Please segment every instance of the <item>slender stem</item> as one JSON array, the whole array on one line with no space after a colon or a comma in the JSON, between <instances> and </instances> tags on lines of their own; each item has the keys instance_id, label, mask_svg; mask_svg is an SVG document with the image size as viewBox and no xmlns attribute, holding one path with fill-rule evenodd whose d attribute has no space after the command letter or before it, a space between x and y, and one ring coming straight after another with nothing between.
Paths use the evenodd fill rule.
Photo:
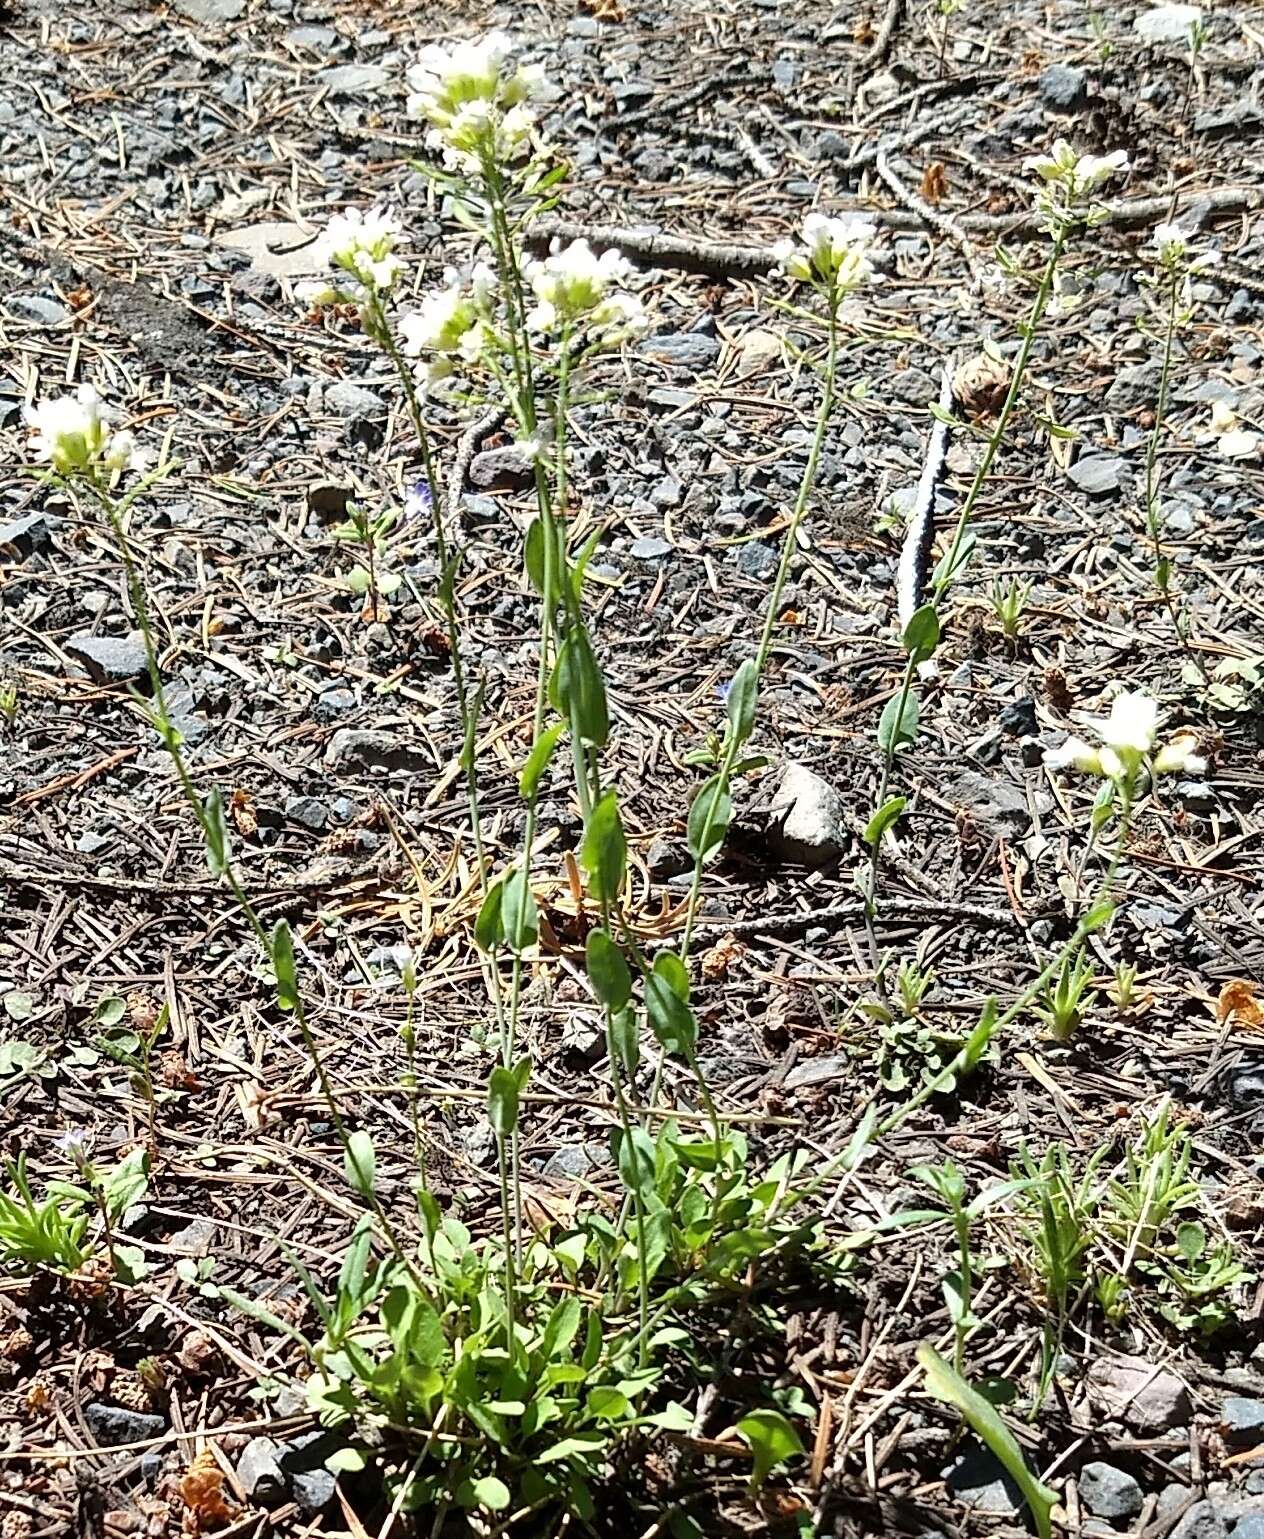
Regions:
<instances>
[{"instance_id":1,"label":"slender stem","mask_svg":"<svg viewBox=\"0 0 1264 1539\"><path fill-rule=\"evenodd\" d=\"M194 786L180 744L180 737L170 721L144 584L130 544L122 511L131 502L131 495L119 505L95 472L86 483L107 518L122 560L131 602L141 634L154 701L149 717L160 736L176 770L183 795L208 845L212 831L205 807ZM349 1135L320 1052L308 1022L301 998L295 997L293 1014L339 1141L349 1158ZM383 1235L420 1292L429 1299L429 1293L375 1193L370 1192L364 1197ZM221 873L265 955L271 957L271 942L231 863Z\"/></svg>"},{"instance_id":2,"label":"slender stem","mask_svg":"<svg viewBox=\"0 0 1264 1539\"><path fill-rule=\"evenodd\" d=\"M1052 294L1057 268L1069 234L1069 226L1062 222L1055 231L1052 246L1038 284L1037 291L1022 331L1022 339L1005 398L962 506L948 550L931 580L932 602L937 605L962 562L962 550L970 521L1016 406L1040 324ZM884 748L875 812L886 804L900 736L917 668L917 655L911 651L905 665L899 689L896 727ZM880 838L871 845L865 891L871 950L877 971L876 940L873 928L883 842Z\"/></svg>"}]
</instances>

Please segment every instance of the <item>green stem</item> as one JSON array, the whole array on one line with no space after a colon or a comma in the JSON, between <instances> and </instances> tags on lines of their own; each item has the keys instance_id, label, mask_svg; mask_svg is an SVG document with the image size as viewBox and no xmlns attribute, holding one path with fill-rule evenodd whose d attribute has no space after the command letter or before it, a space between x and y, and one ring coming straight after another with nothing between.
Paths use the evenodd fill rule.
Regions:
<instances>
[{"instance_id":1,"label":"green stem","mask_svg":"<svg viewBox=\"0 0 1264 1539\"><path fill-rule=\"evenodd\" d=\"M931 602L937 605L957 570L970 521L1012 417L1031 356L1039 326L1051 298L1056 273L1069 233L1069 227L1065 222L1057 228L1022 335L1022 340L1004 402L963 502L950 544L931 581ZM877 962L873 917L876 913L882 842L882 838L871 844L865 892L871 951L876 972ZM886 804L898 745L899 731L895 731L884 749L875 812ZM897 724L903 723L917 668L916 653L909 653L900 683Z\"/></svg>"}]
</instances>

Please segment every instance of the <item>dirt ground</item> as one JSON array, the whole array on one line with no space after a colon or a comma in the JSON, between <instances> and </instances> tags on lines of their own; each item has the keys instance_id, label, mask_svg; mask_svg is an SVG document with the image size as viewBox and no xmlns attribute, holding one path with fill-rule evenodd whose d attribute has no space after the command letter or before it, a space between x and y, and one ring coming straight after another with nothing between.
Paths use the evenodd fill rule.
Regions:
<instances>
[{"instance_id":1,"label":"dirt ground","mask_svg":"<svg viewBox=\"0 0 1264 1539\"><path fill-rule=\"evenodd\" d=\"M1118 1157L1165 1096L1191 1137L1201 1219L1247 1269L1220 1330L1181 1329L1144 1295L1118 1328L1081 1311L1040 1416L1011 1420L1030 1463L1059 1490L1067 1533L1254 1539L1264 1533L1263 1035L1250 987L1264 968L1264 700L1264 457L1222 451L1214 404L1262 429L1264 21L1246 4L1209 8L1202 50L1140 38L1135 5L975 1L943 23L919 4L634 0L503 6L200 0L75 12L20 0L0 10L0 677L16 687L14 716L0 734L0 1154L26 1153L40 1179L69 1173L58 1137L83 1126L104 1158L153 1137L153 1183L125 1227L149 1266L142 1282L86 1297L0 1271L0 1535L7 1539L178 1532L178 1476L208 1443L224 1465L238 1534L380 1531L384 1518L311 1474L267 1507L252 1498L241 1455L261 1431L299 1450L315 1425L287 1384L289 1345L196 1290L203 1274L279 1305L296 1296L283 1247L327 1273L356 1214L306 1054L273 1000L252 933L207 864L165 755L127 697L138 667L126 590L111 544L95 522L23 473L22 405L90 377L184 463L134 514L170 692L200 791L224 789L243 881L265 917L295 926L313 1027L346 1108L376 1134L386 1190L407 1210L411 1136L400 1086L400 946L417 954L429 1149L441 1196L478 1232L495 1222L495 1152L482 1108L488 1022L454 701L429 530L406 522L392 535L390 617L366 624L333 529L350 499L396 507L419 474L411 434L376 355L346 317L311 318L292 299L317 227L347 203L402 208L430 284L463 245L418 172L401 75L423 41L505 24L562 87L549 131L573 162L560 217L679 236L687 249L647 268L654 331L579 417L574 460L579 505L605 523L590 600L617 719L614 748L634 872L628 906L648 938L668 936L687 888L684 824L696 750L722 720L719 688L748 653L810 437L815 374L780 357L771 281L724 247L769 249L815 206L875 218L882 275L845 349L844 392L784 604L757 736L774 766L744 788L739 829L706 880L701 1059L722 1103L769 1154L801 1140L823 1160L845 1144L867 1104L890 1106L992 995L1012 999L1068 934L1081 899L1090 785L1041 764L1116 680L1151 690L1208 755L1205 777L1165 782L1139 811L1120 869L1121 912L1094 952L1098 1003L1066 1046L1025 1014L980 1071L884 1140L830 1218L838 1237L924 1203L907 1171L951 1153L973 1189L1052 1140ZM939 1281L953 1254L945 1229L881 1235L836 1286L808 1286L751 1340L721 1321L695 1446L654 1452L610 1490L607 1531L648 1534L676 1503L707 1532L1013 1533L1026 1524L999 1469L923 1391L912 1351L948 1326ZM892 628L901 500L919 477L943 365L993 339L1012 356L1028 295L994 276L998 240L1029 269L1044 255L1022 160L1059 137L1133 157L1113 218L1075 243L1012 431L978 511L978 556L955 596L916 745L896 769L910 802L883 890L926 914L882 926L882 944L936 973L918 1031L887 1033L853 1007L873 978L864 924L821 915L852 898L880 765L873 734L904 663ZM563 865L580 827L561 771L542 809L540 902L558 945L533 968L526 1019L537 1095L524 1149L532 1189L556 1207L584 1182L615 1191L601 1023L563 964L581 936ZM536 617L517 554L528 500L490 470L458 487L463 649L486 692L479 756L494 860L512 857L523 829L516 773L530 739ZM1159 457L1166 536L1190 630L1188 656L1155 592L1139 492L1158 379L1142 242L1171 215L1223 254L1197 284ZM971 1371L1031 1381L1046 1310L1019 1232L999 1209L979 1227L987 1267ZM714 1451L753 1373L798 1398L818 1450L752 1505L741 1462ZM782 763L805 763L842 795L838 850L817 870L787 860L759 805ZM155 1128L119 1054L165 1005ZM1002 638L986 594L1014 577L1032 585L1018 640ZM946 527L979 448L961 435L950 452L939 523ZM165 1364L162 1395L138 1407L117 1391L151 1357ZM1106 995L1118 961L1138 967L1138 1001L1119 1010ZM1147 1394L1119 1400L1128 1357L1150 1366ZM1111 1509L1098 1465L1138 1487ZM437 429L450 467L465 424Z\"/></svg>"}]
</instances>

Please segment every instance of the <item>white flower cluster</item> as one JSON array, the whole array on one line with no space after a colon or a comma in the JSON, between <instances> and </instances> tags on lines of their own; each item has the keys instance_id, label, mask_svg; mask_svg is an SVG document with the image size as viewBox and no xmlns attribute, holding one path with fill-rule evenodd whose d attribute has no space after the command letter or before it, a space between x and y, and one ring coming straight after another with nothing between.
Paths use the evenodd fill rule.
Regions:
<instances>
[{"instance_id":1,"label":"white flower cluster","mask_svg":"<svg viewBox=\"0 0 1264 1539\"><path fill-rule=\"evenodd\" d=\"M1210 249L1192 256L1189 250L1191 235L1175 223L1164 223L1155 227L1152 239L1156 249L1159 265L1170 273L1183 272L1190 274L1218 264L1220 260L1219 250Z\"/></svg>"},{"instance_id":2,"label":"white flower cluster","mask_svg":"<svg viewBox=\"0 0 1264 1539\"><path fill-rule=\"evenodd\" d=\"M495 335L490 318L490 305L497 286L495 275L487 265L478 263L468 283L463 282L456 269L447 269L444 287L425 297L417 310L404 314L398 324L404 355L417 361L415 372L418 385L425 394L452 375L458 363L476 365Z\"/></svg>"},{"instance_id":3,"label":"white flower cluster","mask_svg":"<svg viewBox=\"0 0 1264 1539\"><path fill-rule=\"evenodd\" d=\"M127 469L143 470L150 457L138 447L130 430L112 431L102 399L93 386L84 383L74 395L46 401L26 411L27 422L32 432L32 449L38 461L47 463L62 477L91 472L100 467L114 474Z\"/></svg>"},{"instance_id":4,"label":"white flower cluster","mask_svg":"<svg viewBox=\"0 0 1264 1539\"><path fill-rule=\"evenodd\" d=\"M845 295L874 280L875 274L867 253L876 232L873 223L854 215L834 217L814 212L805 217L800 243L786 238L773 248L779 266L790 278L812 283L836 295Z\"/></svg>"},{"instance_id":5,"label":"white flower cluster","mask_svg":"<svg viewBox=\"0 0 1264 1539\"><path fill-rule=\"evenodd\" d=\"M645 330L646 319L640 300L625 288L633 274L632 266L615 248L605 250L599 258L582 238L563 247L555 240L546 259L527 263L525 276L537 301L525 318L529 329L541 333L583 329L591 344L611 347Z\"/></svg>"},{"instance_id":6,"label":"white flower cluster","mask_svg":"<svg viewBox=\"0 0 1264 1539\"><path fill-rule=\"evenodd\" d=\"M446 46L430 44L408 71L408 114L432 125L428 142L441 152L449 169L470 172L481 171L487 163L505 167L520 158L531 146L536 122L526 103L546 90L540 67L515 65L513 40L502 31L493 31L478 40Z\"/></svg>"},{"instance_id":7,"label":"white flower cluster","mask_svg":"<svg viewBox=\"0 0 1264 1539\"><path fill-rule=\"evenodd\" d=\"M1046 764L1054 768L1072 767L1083 773L1097 775L1118 783L1132 782L1143 762L1149 763L1153 775L1173 773L1197 774L1206 769L1206 760L1196 753L1196 739L1192 733L1179 733L1154 754L1158 731L1158 703L1143 691L1124 691L1114 696L1109 717L1088 723L1102 743L1097 749L1078 736L1071 736L1061 747L1044 755Z\"/></svg>"},{"instance_id":8,"label":"white flower cluster","mask_svg":"<svg viewBox=\"0 0 1264 1539\"><path fill-rule=\"evenodd\" d=\"M1042 182L1038 206L1049 219L1051 228L1064 230L1073 224L1095 225L1107 216L1107 210L1093 201L1095 193L1116 174L1126 173L1130 167L1127 153L1120 149L1103 156L1081 155L1065 140L1058 139L1049 154L1027 157L1023 169L1034 171Z\"/></svg>"},{"instance_id":9,"label":"white flower cluster","mask_svg":"<svg viewBox=\"0 0 1264 1539\"><path fill-rule=\"evenodd\" d=\"M361 303L389 292L405 265L394 249L404 236L400 220L387 209L374 209L365 213L353 208L334 216L316 244L315 254L319 262L335 269L332 280L301 281L295 288L296 295L308 304Z\"/></svg>"}]
</instances>

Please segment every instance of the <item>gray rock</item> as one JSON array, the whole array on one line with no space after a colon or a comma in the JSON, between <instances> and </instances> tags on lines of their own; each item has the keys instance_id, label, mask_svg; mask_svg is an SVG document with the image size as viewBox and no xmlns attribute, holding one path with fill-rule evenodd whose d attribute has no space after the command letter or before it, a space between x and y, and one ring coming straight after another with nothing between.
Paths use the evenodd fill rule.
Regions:
<instances>
[{"instance_id":1,"label":"gray rock","mask_svg":"<svg viewBox=\"0 0 1264 1539\"><path fill-rule=\"evenodd\" d=\"M1031 827L1031 813L1027 794L1022 788L1004 780L994 780L975 771L964 771L949 783L949 793L953 801L968 809L977 821L1002 832L1025 835ZM1032 802L1039 811L1049 811L1052 804L1046 792L1032 792Z\"/></svg>"},{"instance_id":2,"label":"gray rock","mask_svg":"<svg viewBox=\"0 0 1264 1539\"><path fill-rule=\"evenodd\" d=\"M342 518L346 516L348 503L352 496L351 488L328 482L319 482L309 487L307 493L307 504L309 511L321 517L333 517Z\"/></svg>"},{"instance_id":3,"label":"gray rock","mask_svg":"<svg viewBox=\"0 0 1264 1539\"><path fill-rule=\"evenodd\" d=\"M5 303L6 312L15 319L39 327L52 329L62 325L70 319L70 312L59 302L41 296L18 293L11 296Z\"/></svg>"},{"instance_id":4,"label":"gray rock","mask_svg":"<svg viewBox=\"0 0 1264 1539\"><path fill-rule=\"evenodd\" d=\"M288 798L284 807L284 812L287 819L317 833L322 832L327 826L329 819L329 809L327 804L317 797L297 795Z\"/></svg>"},{"instance_id":5,"label":"gray rock","mask_svg":"<svg viewBox=\"0 0 1264 1539\"><path fill-rule=\"evenodd\" d=\"M1227 1539L1228 1528L1212 1500L1204 1500L1196 1503L1180 1519L1171 1532L1170 1539Z\"/></svg>"},{"instance_id":6,"label":"gray rock","mask_svg":"<svg viewBox=\"0 0 1264 1539\"><path fill-rule=\"evenodd\" d=\"M258 1505L269 1508L279 1505L287 1495L287 1483L277 1459L279 1444L271 1438L260 1436L252 1439L241 1453L235 1472L248 1500Z\"/></svg>"},{"instance_id":7,"label":"gray rock","mask_svg":"<svg viewBox=\"0 0 1264 1539\"><path fill-rule=\"evenodd\" d=\"M631 556L637 560L655 560L672 554L674 547L668 540L651 535L634 539L629 549Z\"/></svg>"},{"instance_id":8,"label":"gray rock","mask_svg":"<svg viewBox=\"0 0 1264 1539\"><path fill-rule=\"evenodd\" d=\"M836 859L843 853L847 838L842 819L842 799L837 791L805 765L793 761L784 767L768 805L769 816L765 836L768 847L780 859L815 867Z\"/></svg>"},{"instance_id":9,"label":"gray rock","mask_svg":"<svg viewBox=\"0 0 1264 1539\"><path fill-rule=\"evenodd\" d=\"M1081 1497L1090 1512L1103 1518L1124 1518L1139 1512L1143 1504L1143 1494L1140 1485L1132 1475L1107 1463L1096 1461L1085 1465L1080 1474L1078 1484Z\"/></svg>"},{"instance_id":10,"label":"gray rock","mask_svg":"<svg viewBox=\"0 0 1264 1539\"><path fill-rule=\"evenodd\" d=\"M1046 68L1039 77L1039 87L1043 104L1056 111L1072 113L1081 110L1087 103L1087 76L1083 70L1060 64L1053 64Z\"/></svg>"},{"instance_id":11,"label":"gray rock","mask_svg":"<svg viewBox=\"0 0 1264 1539\"><path fill-rule=\"evenodd\" d=\"M737 566L744 575L758 580L771 577L777 566L779 559L778 551L762 541L754 540L741 546L737 558Z\"/></svg>"},{"instance_id":12,"label":"gray rock","mask_svg":"<svg viewBox=\"0 0 1264 1539\"><path fill-rule=\"evenodd\" d=\"M652 875L662 878L678 875L691 868L692 862L683 846L663 838L656 838L649 848L646 858L648 867Z\"/></svg>"},{"instance_id":13,"label":"gray rock","mask_svg":"<svg viewBox=\"0 0 1264 1539\"><path fill-rule=\"evenodd\" d=\"M147 660L142 636L138 631L123 637L94 636L89 633L76 633L63 644L64 650L84 664L96 683L125 682L141 678L147 673Z\"/></svg>"},{"instance_id":14,"label":"gray rock","mask_svg":"<svg viewBox=\"0 0 1264 1539\"><path fill-rule=\"evenodd\" d=\"M1231 1532L1231 1539L1264 1539L1264 1511L1250 1513L1239 1518ZM1264 1472L1255 1472L1260 1474Z\"/></svg>"},{"instance_id":15,"label":"gray rock","mask_svg":"<svg viewBox=\"0 0 1264 1539\"><path fill-rule=\"evenodd\" d=\"M509 445L484 451L474 456L469 469L469 479L472 485L484 490L497 489L524 489L534 484L534 463L515 446Z\"/></svg>"},{"instance_id":16,"label":"gray rock","mask_svg":"<svg viewBox=\"0 0 1264 1539\"><path fill-rule=\"evenodd\" d=\"M351 419L379 417L385 413L386 407L381 398L372 391L351 381L343 380L326 386L323 392L324 409L345 418Z\"/></svg>"},{"instance_id":17,"label":"gray rock","mask_svg":"<svg viewBox=\"0 0 1264 1539\"><path fill-rule=\"evenodd\" d=\"M652 357L675 367L699 370L707 368L716 361L720 353L720 344L717 338L700 332L684 332L663 334L646 339L641 345L643 351Z\"/></svg>"},{"instance_id":18,"label":"gray rock","mask_svg":"<svg viewBox=\"0 0 1264 1539\"><path fill-rule=\"evenodd\" d=\"M13 544L21 554L25 555L47 546L51 532L57 521L42 510L23 516L0 525L0 546Z\"/></svg>"},{"instance_id":19,"label":"gray rock","mask_svg":"<svg viewBox=\"0 0 1264 1539\"><path fill-rule=\"evenodd\" d=\"M1107 391L1105 399L1107 406L1116 411L1125 411L1152 407L1156 401L1161 373L1161 364L1156 361L1148 361L1121 369Z\"/></svg>"},{"instance_id":20,"label":"gray rock","mask_svg":"<svg viewBox=\"0 0 1264 1539\"><path fill-rule=\"evenodd\" d=\"M1024 1505L1021 1493L1004 1468L991 1452L983 1448L971 1448L961 1456L945 1474L946 1487L951 1494L966 1505L978 1511L1006 1516L1017 1511Z\"/></svg>"},{"instance_id":21,"label":"gray rock","mask_svg":"<svg viewBox=\"0 0 1264 1539\"><path fill-rule=\"evenodd\" d=\"M609 1163L608 1150L605 1145L593 1141L581 1144L562 1145L548 1158L543 1167L543 1175L561 1179L578 1179Z\"/></svg>"},{"instance_id":22,"label":"gray rock","mask_svg":"<svg viewBox=\"0 0 1264 1539\"><path fill-rule=\"evenodd\" d=\"M681 483L675 476L667 475L650 490L649 501L657 508L665 510L679 507L683 497L683 489Z\"/></svg>"},{"instance_id":23,"label":"gray rock","mask_svg":"<svg viewBox=\"0 0 1264 1539\"><path fill-rule=\"evenodd\" d=\"M387 85L391 78L390 73L385 67L373 64L347 64L326 69L319 72L316 78L317 85L335 95L346 95L369 94L380 90Z\"/></svg>"},{"instance_id":24,"label":"gray rock","mask_svg":"<svg viewBox=\"0 0 1264 1539\"><path fill-rule=\"evenodd\" d=\"M324 1460L343 1444L335 1434L323 1431L316 1431L296 1438L278 1447L276 1455L277 1462L288 1483L291 1495L303 1511L310 1514L318 1513L331 1503L335 1495L336 1477L324 1467Z\"/></svg>"},{"instance_id":25,"label":"gray rock","mask_svg":"<svg viewBox=\"0 0 1264 1539\"><path fill-rule=\"evenodd\" d=\"M332 51L340 42L338 34L330 27L319 25L293 27L286 35L286 41L295 47L306 48L323 54Z\"/></svg>"},{"instance_id":26,"label":"gray rock","mask_svg":"<svg viewBox=\"0 0 1264 1539\"><path fill-rule=\"evenodd\" d=\"M89 1429L100 1446L109 1447L152 1439L162 1434L166 1427L165 1419L159 1415L135 1412L122 1407L95 1401L87 1405L84 1412Z\"/></svg>"},{"instance_id":27,"label":"gray rock","mask_svg":"<svg viewBox=\"0 0 1264 1539\"><path fill-rule=\"evenodd\" d=\"M786 1074L783 1081L784 1088L790 1090L812 1087L848 1078L855 1072L855 1061L844 1055L824 1055L804 1060L794 1065Z\"/></svg>"},{"instance_id":28,"label":"gray rock","mask_svg":"<svg viewBox=\"0 0 1264 1539\"><path fill-rule=\"evenodd\" d=\"M245 12L245 0L173 0L173 8L187 19L209 23L223 23L240 19Z\"/></svg>"},{"instance_id":29,"label":"gray rock","mask_svg":"<svg viewBox=\"0 0 1264 1539\"><path fill-rule=\"evenodd\" d=\"M317 721L326 722L336 719L354 709L356 702L354 691L344 687L332 687L321 692L316 701L313 713Z\"/></svg>"},{"instance_id":30,"label":"gray rock","mask_svg":"<svg viewBox=\"0 0 1264 1539\"><path fill-rule=\"evenodd\" d=\"M1091 496L1102 496L1119 490L1124 469L1124 461L1118 457L1091 454L1074 462L1068 473L1068 478L1075 487Z\"/></svg>"},{"instance_id":31,"label":"gray rock","mask_svg":"<svg viewBox=\"0 0 1264 1539\"><path fill-rule=\"evenodd\" d=\"M1221 1413L1222 1428L1227 1442L1233 1447L1249 1447L1264 1440L1264 1400L1238 1396L1229 1396L1224 1402Z\"/></svg>"},{"instance_id":32,"label":"gray rock","mask_svg":"<svg viewBox=\"0 0 1264 1539\"><path fill-rule=\"evenodd\" d=\"M923 407L939 397L939 384L921 369L907 368L893 373L887 377L887 390L891 397L905 404Z\"/></svg>"},{"instance_id":33,"label":"gray rock","mask_svg":"<svg viewBox=\"0 0 1264 1539\"><path fill-rule=\"evenodd\" d=\"M185 1255L199 1257L209 1254L214 1244L216 1233L216 1224L210 1218L197 1218L180 1231L172 1234L169 1243L173 1249Z\"/></svg>"},{"instance_id":34,"label":"gray rock","mask_svg":"<svg viewBox=\"0 0 1264 1539\"><path fill-rule=\"evenodd\" d=\"M1089 1388L1110 1418L1122 1420L1135 1431L1142 1434L1155 1434L1186 1423L1193 1411L1189 1393L1183 1381L1168 1369L1160 1368L1139 1357L1120 1355L1100 1358L1092 1364L1088 1376Z\"/></svg>"},{"instance_id":35,"label":"gray rock","mask_svg":"<svg viewBox=\"0 0 1264 1539\"><path fill-rule=\"evenodd\" d=\"M352 770L390 771L395 770L418 771L433 765L425 753L402 742L394 731L343 728L334 732L325 750L324 763L326 768L336 773Z\"/></svg>"}]
</instances>

